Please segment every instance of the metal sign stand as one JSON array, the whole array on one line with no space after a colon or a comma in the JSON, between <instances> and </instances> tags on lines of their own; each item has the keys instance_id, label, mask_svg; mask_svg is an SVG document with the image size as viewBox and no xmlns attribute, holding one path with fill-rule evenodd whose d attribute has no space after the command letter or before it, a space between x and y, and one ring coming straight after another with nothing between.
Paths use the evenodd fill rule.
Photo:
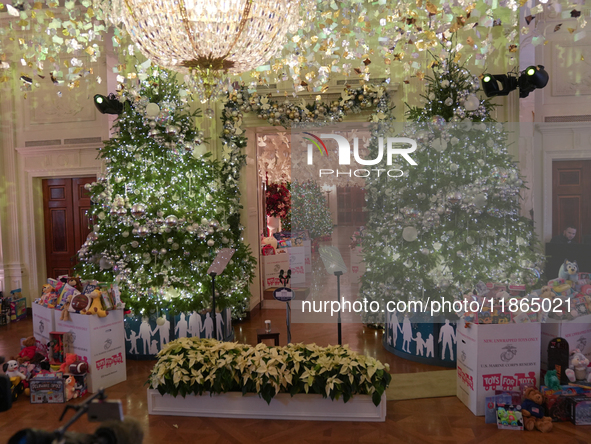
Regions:
<instances>
[{"instance_id":1,"label":"metal sign stand","mask_svg":"<svg viewBox=\"0 0 591 444\"><path fill-rule=\"evenodd\" d=\"M215 285L215 277L221 275L225 269L229 262L235 251L234 249L229 248L225 248L220 250L209 269L208 269L207 273L212 279L212 303L213 339L217 339L216 308Z\"/></svg>"},{"instance_id":2,"label":"metal sign stand","mask_svg":"<svg viewBox=\"0 0 591 444\"><path fill-rule=\"evenodd\" d=\"M340 277L347 272L347 268L338 248L333 246L324 246L319 249L320 255L325 267L327 273L331 274L337 277L337 302L341 302L340 289ZM338 313L338 344L342 346L341 314L342 306Z\"/></svg>"}]
</instances>

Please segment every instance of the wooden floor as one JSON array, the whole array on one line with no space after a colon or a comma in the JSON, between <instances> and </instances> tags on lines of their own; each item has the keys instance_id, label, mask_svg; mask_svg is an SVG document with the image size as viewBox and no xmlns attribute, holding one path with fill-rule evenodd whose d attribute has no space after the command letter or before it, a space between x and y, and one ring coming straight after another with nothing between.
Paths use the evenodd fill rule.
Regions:
<instances>
[{"instance_id":1,"label":"wooden floor","mask_svg":"<svg viewBox=\"0 0 591 444\"><path fill-rule=\"evenodd\" d=\"M519 443L553 444L591 443L591 426L575 426L569 423L556 423L552 433L500 431L493 425L485 425L483 417L475 417L456 397L388 402L386 423L371 423L214 419L148 415L145 384L154 361L127 361L127 381L107 389L109 399L122 399L125 415L138 419L145 429L145 444L192 443L338 443ZM58 419L65 405L31 405L26 397L17 401L9 411L0 413L0 442L4 443L17 431L23 428L33 428L52 430L59 426ZM381 332L364 328L358 324L343 325L343 341L356 350L370 355L390 364L392 373L405 373L437 370L437 367L415 364L389 354L381 347ZM263 325L265 319L271 319L274 327L281 330L281 344L285 343L285 312L281 310L262 310L250 320L235 326L237 341L253 344L257 341L255 330ZM315 342L320 345L336 344L336 325L300 324L292 327L292 342ZM0 327L0 354L9 357L19 352L19 338L33 334L31 320ZM72 430L91 433L98 424L88 423L84 417L73 426Z\"/></svg>"}]
</instances>

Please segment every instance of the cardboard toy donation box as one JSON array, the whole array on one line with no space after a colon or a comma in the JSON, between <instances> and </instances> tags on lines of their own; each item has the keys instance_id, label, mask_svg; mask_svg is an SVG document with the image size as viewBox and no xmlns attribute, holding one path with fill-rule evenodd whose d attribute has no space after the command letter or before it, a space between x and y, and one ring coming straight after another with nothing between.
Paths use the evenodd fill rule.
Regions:
<instances>
[{"instance_id":1,"label":"cardboard toy donation box","mask_svg":"<svg viewBox=\"0 0 591 444\"><path fill-rule=\"evenodd\" d=\"M125 342L123 318L123 310L111 310L106 317L100 318L94 315L83 315L71 312L71 321L60 320L61 311L56 310L54 314L55 320L55 329L64 332L71 332L73 351L88 363L89 370L87 382L89 392L94 393L100 388L107 388L126 380L126 363Z\"/></svg>"},{"instance_id":2,"label":"cardboard toy donation box","mask_svg":"<svg viewBox=\"0 0 591 444\"><path fill-rule=\"evenodd\" d=\"M471 324L468 328L463 320L458 324L457 333L457 397L477 416L485 416L485 398L495 395L495 390L519 391L521 386L539 386L540 378L540 362L541 324L537 323L509 324Z\"/></svg>"},{"instance_id":3,"label":"cardboard toy donation box","mask_svg":"<svg viewBox=\"0 0 591 444\"><path fill-rule=\"evenodd\" d=\"M587 359L591 360L591 315L586 315L575 319L569 322L551 322L552 320L547 323L542 324L541 331L542 338L541 347L541 366L542 370L547 370L548 358L548 346L551 340L558 337L564 338L568 343L570 352L577 349L586 356Z\"/></svg>"},{"instance_id":4,"label":"cardboard toy donation box","mask_svg":"<svg viewBox=\"0 0 591 444\"><path fill-rule=\"evenodd\" d=\"M290 247L292 248L279 249L277 254L262 257L264 266L264 280L263 285L264 289L281 286L279 279L279 274L282 269L286 272L291 268L291 277L290 284L296 286L304 284L306 279L305 274L305 247ZM287 250L285 252L281 250Z\"/></svg>"},{"instance_id":5,"label":"cardboard toy donation box","mask_svg":"<svg viewBox=\"0 0 591 444\"><path fill-rule=\"evenodd\" d=\"M45 307L34 302L32 305L32 310L33 328L35 339L45 346L50 341L49 332L55 331L54 314L55 309Z\"/></svg>"}]
</instances>

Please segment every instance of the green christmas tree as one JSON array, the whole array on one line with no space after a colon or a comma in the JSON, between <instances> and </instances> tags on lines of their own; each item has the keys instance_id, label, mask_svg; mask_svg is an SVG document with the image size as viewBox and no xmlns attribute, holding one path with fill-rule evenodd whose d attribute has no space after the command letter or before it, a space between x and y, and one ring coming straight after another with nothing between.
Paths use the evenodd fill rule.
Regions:
<instances>
[{"instance_id":1,"label":"green christmas tree","mask_svg":"<svg viewBox=\"0 0 591 444\"><path fill-rule=\"evenodd\" d=\"M479 281L533 284L539 276L543 258L538 252L538 243L530 220L520 216L520 192L524 187L518 168L507 151L507 134L502 124L495 123L491 115L492 103L478 98L479 79L458 63L454 51L435 59L432 77L427 78L428 82L423 107L409 107L408 117L413 123L407 126L403 135L417 141L418 147L411 155L417 166L405 165L405 176L394 179L385 175L369 177L367 182L369 218L363 241L366 272L362 280L360 297L383 304L389 300L399 301L436 299L452 301L475 288ZM383 314L368 314L367 322L383 322ZM377 140L375 136L369 145L374 158L377 151ZM388 130L386 121L378 133Z\"/></svg>"},{"instance_id":2,"label":"green christmas tree","mask_svg":"<svg viewBox=\"0 0 591 444\"><path fill-rule=\"evenodd\" d=\"M234 316L240 316L248 305L250 296L248 287L253 278L254 259L241 238L241 227L236 216L240 208L236 180L227 180L229 172L237 170L211 159L204 146L203 133L195 128L196 112L190 112L190 93L179 85L174 74L151 66L138 74L139 81L124 87L119 101L125 104L114 126L117 135L105 143L99 154L106 164L105 174L89 186L94 204L90 214L94 228L79 253L82 261L80 272L83 277L118 283L127 306L139 314L147 314L166 308L176 312L208 309L211 301L211 279L206 272L221 248L232 248L236 250L224 274L216 278L217 304L220 308L232 307Z\"/></svg>"},{"instance_id":3,"label":"green christmas tree","mask_svg":"<svg viewBox=\"0 0 591 444\"><path fill-rule=\"evenodd\" d=\"M294 181L291 184L291 226L294 231L308 230L309 234L312 239L331 234L333 230L332 217L321 189L317 183L313 181L300 182Z\"/></svg>"}]
</instances>

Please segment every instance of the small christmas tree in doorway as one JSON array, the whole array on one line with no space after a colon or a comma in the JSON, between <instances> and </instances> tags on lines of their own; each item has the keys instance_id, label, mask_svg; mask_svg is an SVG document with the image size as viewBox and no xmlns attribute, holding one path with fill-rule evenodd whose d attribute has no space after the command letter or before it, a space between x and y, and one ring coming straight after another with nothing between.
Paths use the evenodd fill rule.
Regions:
<instances>
[{"instance_id":1,"label":"small christmas tree in doorway","mask_svg":"<svg viewBox=\"0 0 591 444\"><path fill-rule=\"evenodd\" d=\"M224 274L216 279L216 289L221 296L216 302L220 309L231 307L235 316L240 316L248 306L250 296L248 287L253 278L254 259L241 237L241 227L233 216L239 211L238 190L222 179L222 164L211 159L204 146L203 134L195 128L195 113L190 112L190 93L179 85L174 74L151 66L138 74L139 81L128 85L122 90L120 99L124 107L115 124L116 136L105 143L98 156L105 161L105 174L89 187L94 204L90 214L94 227L79 254L83 261L80 272L86 278L118 282L127 306L142 315L169 308L176 312L204 310L210 307L212 281L206 272L220 248L232 248L236 250Z\"/></svg>"},{"instance_id":2,"label":"small christmas tree in doorway","mask_svg":"<svg viewBox=\"0 0 591 444\"><path fill-rule=\"evenodd\" d=\"M332 217L324 195L319 185L313 181L307 181L303 182L293 181L291 185L292 212L291 219L292 229L296 231L304 230L308 230L311 239L315 239L332 234L333 228Z\"/></svg>"}]
</instances>

